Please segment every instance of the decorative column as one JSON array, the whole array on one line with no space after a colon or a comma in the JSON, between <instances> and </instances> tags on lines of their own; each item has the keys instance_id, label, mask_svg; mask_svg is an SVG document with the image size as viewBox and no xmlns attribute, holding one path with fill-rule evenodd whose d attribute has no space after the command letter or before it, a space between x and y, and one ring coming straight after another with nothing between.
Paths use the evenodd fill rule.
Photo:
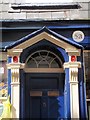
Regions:
<instances>
[{"instance_id":1,"label":"decorative column","mask_svg":"<svg viewBox=\"0 0 90 120\"><path fill-rule=\"evenodd\" d=\"M20 64L15 65L14 63L11 67L12 67L11 70L11 97L12 111L12 118L19 118L19 105L20 99L19 101L20 97L20 85L19 76L19 72Z\"/></svg>"},{"instance_id":2,"label":"decorative column","mask_svg":"<svg viewBox=\"0 0 90 120\"><path fill-rule=\"evenodd\" d=\"M71 57L73 56L70 56L71 61L69 62L64 63L64 68L69 68L69 76L70 90L70 105L71 113L70 111L71 115L71 118L79 118L80 117L79 112L79 96L78 81L78 68L80 68L81 67L81 63L76 61L75 58L76 60L75 56Z\"/></svg>"},{"instance_id":3,"label":"decorative column","mask_svg":"<svg viewBox=\"0 0 90 120\"><path fill-rule=\"evenodd\" d=\"M8 77L9 85L8 83L9 87L9 93L11 96L12 111L12 118L19 118L19 113L20 109L19 111L20 99L20 77L19 79L20 72L19 72L22 68L24 64L20 63L19 60L20 51L16 51L11 53L8 55L8 58L10 58L10 60L7 65L8 70L9 72Z\"/></svg>"}]
</instances>

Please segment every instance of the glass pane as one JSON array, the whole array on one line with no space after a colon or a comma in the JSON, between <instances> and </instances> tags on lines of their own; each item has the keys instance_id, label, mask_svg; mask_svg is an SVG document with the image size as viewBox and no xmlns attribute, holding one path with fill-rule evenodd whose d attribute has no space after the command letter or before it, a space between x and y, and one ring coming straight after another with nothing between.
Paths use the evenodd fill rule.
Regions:
<instances>
[{"instance_id":1,"label":"glass pane","mask_svg":"<svg viewBox=\"0 0 90 120\"><path fill-rule=\"evenodd\" d=\"M42 51L41 53L40 51L40 55L43 57L46 57L47 56L47 52L46 51Z\"/></svg>"},{"instance_id":2,"label":"glass pane","mask_svg":"<svg viewBox=\"0 0 90 120\"><path fill-rule=\"evenodd\" d=\"M2 115L3 109L3 105L4 104L0 103L0 117Z\"/></svg>"},{"instance_id":3,"label":"glass pane","mask_svg":"<svg viewBox=\"0 0 90 120\"><path fill-rule=\"evenodd\" d=\"M57 56L53 53L49 51L43 50L35 52L35 54L31 55L28 61L26 66L32 68L57 68L61 67L61 65L60 61Z\"/></svg>"},{"instance_id":4,"label":"glass pane","mask_svg":"<svg viewBox=\"0 0 90 120\"><path fill-rule=\"evenodd\" d=\"M39 64L39 66L37 67L42 68L49 68L49 65L47 64Z\"/></svg>"},{"instance_id":5,"label":"glass pane","mask_svg":"<svg viewBox=\"0 0 90 120\"><path fill-rule=\"evenodd\" d=\"M54 60L51 65L51 68L59 68L59 64Z\"/></svg>"},{"instance_id":6,"label":"glass pane","mask_svg":"<svg viewBox=\"0 0 90 120\"><path fill-rule=\"evenodd\" d=\"M38 64L41 60L43 58L40 56L39 56L35 57L35 58Z\"/></svg>"},{"instance_id":7,"label":"glass pane","mask_svg":"<svg viewBox=\"0 0 90 120\"><path fill-rule=\"evenodd\" d=\"M49 56L47 56L46 61L47 59L48 63L52 63L51 62L53 59L53 57Z\"/></svg>"},{"instance_id":8,"label":"glass pane","mask_svg":"<svg viewBox=\"0 0 90 120\"><path fill-rule=\"evenodd\" d=\"M27 63L27 67L33 68L37 68L37 65L34 59L30 59Z\"/></svg>"},{"instance_id":9,"label":"glass pane","mask_svg":"<svg viewBox=\"0 0 90 120\"><path fill-rule=\"evenodd\" d=\"M90 63L89 65L90 59L90 52L85 52L84 55L85 65L85 69L86 83L86 88L87 98L90 99Z\"/></svg>"}]
</instances>

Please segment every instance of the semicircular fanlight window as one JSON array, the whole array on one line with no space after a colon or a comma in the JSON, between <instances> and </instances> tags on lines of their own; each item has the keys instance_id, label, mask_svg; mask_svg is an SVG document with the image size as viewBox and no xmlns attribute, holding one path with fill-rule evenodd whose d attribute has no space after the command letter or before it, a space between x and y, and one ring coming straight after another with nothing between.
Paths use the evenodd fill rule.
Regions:
<instances>
[{"instance_id":1,"label":"semicircular fanlight window","mask_svg":"<svg viewBox=\"0 0 90 120\"><path fill-rule=\"evenodd\" d=\"M62 61L61 60L57 55L50 51L44 50L40 50L38 51L37 51L32 54L27 58L26 63L26 67L29 68L62 68Z\"/></svg>"}]
</instances>

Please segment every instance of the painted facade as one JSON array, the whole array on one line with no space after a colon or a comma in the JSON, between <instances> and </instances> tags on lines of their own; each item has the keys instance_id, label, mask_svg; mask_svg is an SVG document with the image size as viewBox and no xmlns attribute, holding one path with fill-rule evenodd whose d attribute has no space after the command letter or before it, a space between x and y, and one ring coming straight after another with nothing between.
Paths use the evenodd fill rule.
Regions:
<instances>
[{"instance_id":1,"label":"painted facade","mask_svg":"<svg viewBox=\"0 0 90 120\"><path fill-rule=\"evenodd\" d=\"M75 0L71 3L67 3L63 4L59 3L35 4L31 4L25 1L29 0L1 0L0 3L0 114L2 114L3 108L1 104L5 102L10 94L10 102L12 106L11 109L12 114L12 118L19 118L42 119L46 118L51 119L76 118L85 119L90 119L90 74L90 67L89 63L90 59L90 40L89 42L90 37L89 32L90 28L89 21L90 16L89 15L89 4L90 4L89 0L85 1L79 1Z\"/></svg>"},{"instance_id":2,"label":"painted facade","mask_svg":"<svg viewBox=\"0 0 90 120\"><path fill-rule=\"evenodd\" d=\"M86 21L58 21L60 20L54 21L24 21L26 22L20 21L9 21L3 22L2 32L5 36L4 37L2 33L3 42L1 51L3 60L6 59L7 63L8 94L11 98L12 110L12 118L36 118L48 118L52 118L56 119L63 118L80 118L87 119L87 110L86 95L85 72L84 53L89 50L89 45L88 38L89 40L88 32L89 26ZM10 26L9 29L5 26L8 24ZM11 39L13 41L8 41ZM21 24L17 24L20 22ZM8 39L7 35L9 36Z\"/></svg>"}]
</instances>

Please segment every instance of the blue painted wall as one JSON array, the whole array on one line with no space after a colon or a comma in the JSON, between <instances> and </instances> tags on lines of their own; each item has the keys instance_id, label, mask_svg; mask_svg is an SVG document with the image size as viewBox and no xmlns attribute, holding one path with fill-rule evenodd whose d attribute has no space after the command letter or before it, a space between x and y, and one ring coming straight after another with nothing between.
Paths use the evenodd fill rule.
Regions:
<instances>
[{"instance_id":1,"label":"blue painted wall","mask_svg":"<svg viewBox=\"0 0 90 120\"><path fill-rule=\"evenodd\" d=\"M11 69L8 69L8 96L9 94L11 98ZM12 59L11 57L8 57L8 59L7 63L11 63Z\"/></svg>"},{"instance_id":2,"label":"blue painted wall","mask_svg":"<svg viewBox=\"0 0 90 120\"><path fill-rule=\"evenodd\" d=\"M79 80L78 78L79 84L79 100L80 114L80 118L82 119L86 119L87 117L87 110L86 97L86 89L85 76L84 78L85 74L84 67L83 58L83 54L82 52L80 57L78 57L78 59L81 63L81 68L79 68L79 72L78 76Z\"/></svg>"}]
</instances>

